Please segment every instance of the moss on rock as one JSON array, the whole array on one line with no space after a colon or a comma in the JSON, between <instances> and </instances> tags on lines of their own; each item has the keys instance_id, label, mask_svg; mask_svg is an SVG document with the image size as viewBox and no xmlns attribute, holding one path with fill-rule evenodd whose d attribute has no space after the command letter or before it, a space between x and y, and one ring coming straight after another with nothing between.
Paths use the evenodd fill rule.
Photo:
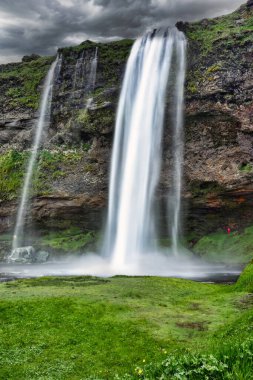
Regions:
<instances>
[{"instance_id":1,"label":"moss on rock","mask_svg":"<svg viewBox=\"0 0 253 380\"><path fill-rule=\"evenodd\" d=\"M10 108L16 108L20 106L23 106L29 109L38 109L39 105L40 95L39 87L42 83L54 58L55 57L42 57L28 62L24 62L16 64L2 65L0 72L0 86L4 89L7 102Z\"/></svg>"},{"instance_id":2,"label":"moss on rock","mask_svg":"<svg viewBox=\"0 0 253 380\"><path fill-rule=\"evenodd\" d=\"M68 229L56 232L52 232L44 236L39 244L45 249L49 249L58 250L62 253L77 253L84 250L88 247L94 246L97 239L96 235L93 231L89 231L83 232L80 228L76 227L72 227Z\"/></svg>"},{"instance_id":3,"label":"moss on rock","mask_svg":"<svg viewBox=\"0 0 253 380\"><path fill-rule=\"evenodd\" d=\"M246 291L250 293L253 293L253 261L250 261L252 262L248 265L246 267L240 276L235 286L235 289L239 291Z\"/></svg>"},{"instance_id":4,"label":"moss on rock","mask_svg":"<svg viewBox=\"0 0 253 380\"><path fill-rule=\"evenodd\" d=\"M27 152L19 152L12 150L0 156L0 200L10 200L16 197L21 186L25 171L26 165L27 160L29 155Z\"/></svg>"},{"instance_id":5,"label":"moss on rock","mask_svg":"<svg viewBox=\"0 0 253 380\"><path fill-rule=\"evenodd\" d=\"M220 186L217 182L205 181L207 182L199 181L195 180L195 181L190 182L189 186L189 190L191 191L193 197L206 197L212 195L220 194L224 190L221 185Z\"/></svg>"},{"instance_id":6,"label":"moss on rock","mask_svg":"<svg viewBox=\"0 0 253 380\"><path fill-rule=\"evenodd\" d=\"M232 231L230 235L225 231L219 231L203 237L193 246L193 251L202 257L206 260L212 262L222 262L230 264L244 264L248 263L251 259L253 255L253 227L248 227L242 232L236 231Z\"/></svg>"},{"instance_id":7,"label":"moss on rock","mask_svg":"<svg viewBox=\"0 0 253 380\"><path fill-rule=\"evenodd\" d=\"M70 150L66 151L58 150L56 151L42 150L39 154L36 166L34 170L34 174L32 188L32 195L45 195L50 194L51 182L66 175L66 170L68 170L82 158L83 151ZM0 200L11 200L16 198L21 192L23 181L30 155L29 151L19 152L12 150L0 156Z\"/></svg>"},{"instance_id":8,"label":"moss on rock","mask_svg":"<svg viewBox=\"0 0 253 380\"><path fill-rule=\"evenodd\" d=\"M200 48L203 55L207 55L213 48L217 43L223 43L223 42L227 45L234 42L234 39L238 39L238 35L242 36L241 37L241 43L246 41L250 39L251 40L253 28L253 13L251 9L247 9L246 6L242 6L238 11L228 15L220 17L210 20L204 20L200 22L196 22L189 25L186 31L187 36L189 39L198 43Z\"/></svg>"}]
</instances>

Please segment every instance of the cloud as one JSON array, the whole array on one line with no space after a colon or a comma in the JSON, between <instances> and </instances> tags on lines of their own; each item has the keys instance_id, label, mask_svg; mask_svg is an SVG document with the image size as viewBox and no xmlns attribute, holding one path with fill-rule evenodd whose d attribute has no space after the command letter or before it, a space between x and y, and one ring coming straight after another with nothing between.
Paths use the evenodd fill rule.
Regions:
<instances>
[{"instance_id":1,"label":"cloud","mask_svg":"<svg viewBox=\"0 0 253 380\"><path fill-rule=\"evenodd\" d=\"M67 46L78 43L86 39L98 41L109 41L120 38L134 38L141 34L148 28L167 25L174 25L178 20L191 21L208 17L212 17L231 12L246 1L239 0L119 0L13 0L0 0L0 62L8 62L16 60L27 54L36 53L43 55L55 54L57 47Z\"/></svg>"}]
</instances>

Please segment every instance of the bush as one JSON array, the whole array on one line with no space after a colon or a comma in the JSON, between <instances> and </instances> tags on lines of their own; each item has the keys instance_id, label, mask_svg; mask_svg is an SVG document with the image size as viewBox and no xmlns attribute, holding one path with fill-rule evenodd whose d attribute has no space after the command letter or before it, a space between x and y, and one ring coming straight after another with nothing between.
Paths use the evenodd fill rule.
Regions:
<instances>
[{"instance_id":1,"label":"bush","mask_svg":"<svg viewBox=\"0 0 253 380\"><path fill-rule=\"evenodd\" d=\"M151 363L142 367L136 367L134 375L126 375L123 377L116 376L114 380L121 380L125 379L133 380L137 379L154 380L223 380L248 379L253 377L247 377L251 375L253 360L253 338L249 338L241 343L230 342L230 355L226 355L226 350L222 351L222 346L220 353L202 355L204 354L197 354L195 355L187 353L183 354L176 352L172 355L168 356L162 363Z\"/></svg>"}]
</instances>

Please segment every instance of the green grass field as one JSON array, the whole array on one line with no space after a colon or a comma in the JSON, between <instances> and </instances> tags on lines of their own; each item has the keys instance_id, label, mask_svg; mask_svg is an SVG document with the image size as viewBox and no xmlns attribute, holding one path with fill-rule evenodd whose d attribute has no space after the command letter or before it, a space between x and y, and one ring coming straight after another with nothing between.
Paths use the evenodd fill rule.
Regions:
<instances>
[{"instance_id":1,"label":"green grass field","mask_svg":"<svg viewBox=\"0 0 253 380\"><path fill-rule=\"evenodd\" d=\"M253 367L252 361L253 355L253 274L252 266L249 266L237 285L224 285L202 284L186 280L148 277L117 277L106 279L87 277L45 278L14 281L0 284L0 379L33 380L116 379L252 379Z\"/></svg>"}]
</instances>

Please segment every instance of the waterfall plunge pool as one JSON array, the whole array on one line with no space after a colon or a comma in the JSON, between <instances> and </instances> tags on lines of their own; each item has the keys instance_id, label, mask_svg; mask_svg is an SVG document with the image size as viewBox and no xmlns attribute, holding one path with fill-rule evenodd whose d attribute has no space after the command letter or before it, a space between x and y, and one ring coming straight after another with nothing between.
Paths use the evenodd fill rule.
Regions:
<instances>
[{"instance_id":1,"label":"waterfall plunge pool","mask_svg":"<svg viewBox=\"0 0 253 380\"><path fill-rule=\"evenodd\" d=\"M127 276L151 276L179 278L209 283L231 283L235 282L241 273L243 266L237 265L234 266L225 264L213 264L205 262L196 258L191 258L181 255L177 258L161 253L156 253L139 256L138 260L132 262L116 268L110 260L95 254L87 254L78 258L69 257L61 260L50 261L42 264L0 263L0 282L8 281L16 279L41 277L48 276L85 276L110 277L118 275Z\"/></svg>"}]
</instances>

